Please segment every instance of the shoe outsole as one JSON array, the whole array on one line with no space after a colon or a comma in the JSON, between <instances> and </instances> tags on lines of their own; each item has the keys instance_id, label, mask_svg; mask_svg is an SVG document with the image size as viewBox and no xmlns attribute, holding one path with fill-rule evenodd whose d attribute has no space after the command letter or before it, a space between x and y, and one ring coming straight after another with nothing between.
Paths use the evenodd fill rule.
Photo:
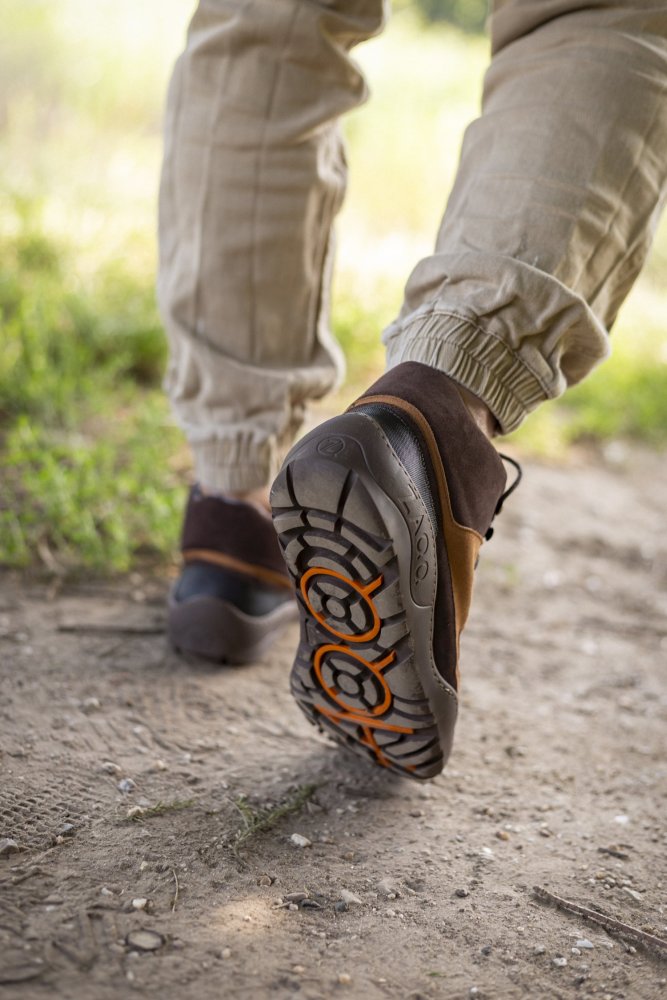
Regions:
<instances>
[{"instance_id":1,"label":"shoe outsole","mask_svg":"<svg viewBox=\"0 0 667 1000\"><path fill-rule=\"evenodd\" d=\"M287 567L294 580L301 621L301 637L290 679L292 694L310 721L341 743L382 767L414 779L428 779L441 771L449 752L456 713L456 694L436 671L432 650L433 609L438 577L434 533L422 500L379 425L368 416L351 412L324 423L291 450L270 492L274 522Z\"/></svg>"},{"instance_id":2,"label":"shoe outsole","mask_svg":"<svg viewBox=\"0 0 667 1000\"><path fill-rule=\"evenodd\" d=\"M178 603L172 595L168 604L167 631L169 642L177 652L186 653L221 664L241 665L258 661L266 654L286 627L296 621L298 617L296 602L290 599L266 614L258 616L246 614L229 602L209 596L194 597Z\"/></svg>"}]
</instances>

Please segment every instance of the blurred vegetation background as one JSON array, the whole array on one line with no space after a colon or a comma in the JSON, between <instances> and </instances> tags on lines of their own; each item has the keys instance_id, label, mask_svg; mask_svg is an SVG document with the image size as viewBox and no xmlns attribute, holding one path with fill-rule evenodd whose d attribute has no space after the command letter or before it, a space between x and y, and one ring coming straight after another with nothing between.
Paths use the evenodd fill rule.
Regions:
<instances>
[{"instance_id":1,"label":"blurred vegetation background","mask_svg":"<svg viewBox=\"0 0 667 1000\"><path fill-rule=\"evenodd\" d=\"M155 303L155 226L163 101L172 63L182 46L193 0L5 0L0 52L0 565L45 566L52 572L123 571L146 559L162 565L173 559L190 462L182 436L173 423L160 388L166 347ZM347 402L384 368L379 333L399 308L403 284L415 262L430 251L455 170L463 129L477 113L489 44L482 34L487 0L398 0L386 35L356 50L371 85L373 100L346 121L351 171L349 194L340 222L333 322L349 360L348 383L329 407ZM667 224L662 223L650 262L613 331L613 359L564 399L544 406L515 436L517 447L550 457L562 457L575 442L608 442L622 435L661 447L667 439Z\"/></svg>"}]
</instances>

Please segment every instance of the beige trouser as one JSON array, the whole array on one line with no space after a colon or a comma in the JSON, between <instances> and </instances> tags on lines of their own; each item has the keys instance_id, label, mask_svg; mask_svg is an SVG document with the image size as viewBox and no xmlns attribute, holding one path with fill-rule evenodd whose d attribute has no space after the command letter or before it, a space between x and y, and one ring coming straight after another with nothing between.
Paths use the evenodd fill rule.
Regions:
<instances>
[{"instance_id":1,"label":"beige trouser","mask_svg":"<svg viewBox=\"0 0 667 1000\"><path fill-rule=\"evenodd\" d=\"M667 189L667 0L496 0L490 19L493 58L485 79L483 113L466 131L458 174L432 256L418 263L409 279L400 316L383 334L389 368L407 359L440 368L485 401L505 433L518 426L528 412L582 378L608 353L608 330L643 263ZM266 484L303 419L305 403L326 393L343 375L343 358L327 327L332 222L344 195L346 171L338 117L365 99L365 84L349 53L354 45L381 30L385 12L382 0L201 0L170 86L160 207L160 302L172 353L165 385L194 451L198 479L211 488L241 490Z\"/></svg>"}]
</instances>

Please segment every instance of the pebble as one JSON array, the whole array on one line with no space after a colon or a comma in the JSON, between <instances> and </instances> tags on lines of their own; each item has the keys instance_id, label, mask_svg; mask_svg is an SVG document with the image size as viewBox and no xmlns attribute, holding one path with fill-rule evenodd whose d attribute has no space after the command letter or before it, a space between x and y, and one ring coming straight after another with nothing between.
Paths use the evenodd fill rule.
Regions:
<instances>
[{"instance_id":1,"label":"pebble","mask_svg":"<svg viewBox=\"0 0 667 1000\"><path fill-rule=\"evenodd\" d=\"M498 830L496 834L497 839L504 841L510 841L510 835L507 831L503 830Z\"/></svg>"},{"instance_id":2,"label":"pebble","mask_svg":"<svg viewBox=\"0 0 667 1000\"><path fill-rule=\"evenodd\" d=\"M632 898L635 902L639 903L643 902L643 896L638 892L630 887L624 886L622 890L624 892Z\"/></svg>"},{"instance_id":3,"label":"pebble","mask_svg":"<svg viewBox=\"0 0 667 1000\"><path fill-rule=\"evenodd\" d=\"M352 978L349 974L345 973L340 973L338 977L338 982L340 985L349 986L352 982Z\"/></svg>"},{"instance_id":4,"label":"pebble","mask_svg":"<svg viewBox=\"0 0 667 1000\"><path fill-rule=\"evenodd\" d=\"M334 904L334 908L336 912L347 912L349 908L348 904L342 900L338 901Z\"/></svg>"},{"instance_id":5,"label":"pebble","mask_svg":"<svg viewBox=\"0 0 667 1000\"><path fill-rule=\"evenodd\" d=\"M385 877L377 883L377 889L378 893L388 897L391 893L391 898L396 898L400 896L400 892L396 884L389 878Z\"/></svg>"},{"instance_id":6,"label":"pebble","mask_svg":"<svg viewBox=\"0 0 667 1000\"><path fill-rule=\"evenodd\" d=\"M304 966L297 964L292 967L292 971L296 974L301 974L305 972L306 971Z\"/></svg>"},{"instance_id":7,"label":"pebble","mask_svg":"<svg viewBox=\"0 0 667 1000\"><path fill-rule=\"evenodd\" d=\"M580 949L594 949L594 944L590 940L585 938L581 938L576 941L576 947Z\"/></svg>"},{"instance_id":8,"label":"pebble","mask_svg":"<svg viewBox=\"0 0 667 1000\"><path fill-rule=\"evenodd\" d=\"M129 932L126 936L125 940L127 945L142 951L153 951L159 949L164 943L164 939L162 935L155 931L144 929L140 929Z\"/></svg>"},{"instance_id":9,"label":"pebble","mask_svg":"<svg viewBox=\"0 0 667 1000\"><path fill-rule=\"evenodd\" d=\"M469 896L469 892L467 889L463 888L459 888L455 890L455 896L459 897L460 898L464 898Z\"/></svg>"},{"instance_id":10,"label":"pebble","mask_svg":"<svg viewBox=\"0 0 667 1000\"><path fill-rule=\"evenodd\" d=\"M261 886L270 886L273 881L270 876L266 874L263 874L258 877L256 885Z\"/></svg>"},{"instance_id":11,"label":"pebble","mask_svg":"<svg viewBox=\"0 0 667 1000\"><path fill-rule=\"evenodd\" d=\"M298 833L293 833L289 838L291 843L298 847L303 848L312 847L312 842L308 838Z\"/></svg>"},{"instance_id":12,"label":"pebble","mask_svg":"<svg viewBox=\"0 0 667 1000\"><path fill-rule=\"evenodd\" d=\"M96 697L88 697L81 703L81 707L84 714L89 714L98 710L101 708L101 704L100 700Z\"/></svg>"},{"instance_id":13,"label":"pebble","mask_svg":"<svg viewBox=\"0 0 667 1000\"><path fill-rule=\"evenodd\" d=\"M131 807L127 810L126 817L128 819L133 819L138 818L144 815L146 810L142 806L136 805Z\"/></svg>"},{"instance_id":14,"label":"pebble","mask_svg":"<svg viewBox=\"0 0 667 1000\"><path fill-rule=\"evenodd\" d=\"M297 912L299 909L298 905L295 903L289 903L287 909L292 912Z\"/></svg>"},{"instance_id":15,"label":"pebble","mask_svg":"<svg viewBox=\"0 0 667 1000\"><path fill-rule=\"evenodd\" d=\"M292 892L285 895L283 897L284 902L293 903L298 903L302 902L308 898L308 893L304 891L298 891L296 892Z\"/></svg>"},{"instance_id":16,"label":"pebble","mask_svg":"<svg viewBox=\"0 0 667 1000\"><path fill-rule=\"evenodd\" d=\"M17 852L20 850L19 845L16 840L9 838L2 838L0 841L0 857L4 857Z\"/></svg>"},{"instance_id":17,"label":"pebble","mask_svg":"<svg viewBox=\"0 0 667 1000\"><path fill-rule=\"evenodd\" d=\"M100 769L105 773L114 775L116 774L120 774L121 770L120 766L113 762L107 760L102 763Z\"/></svg>"},{"instance_id":18,"label":"pebble","mask_svg":"<svg viewBox=\"0 0 667 1000\"><path fill-rule=\"evenodd\" d=\"M349 891L343 888L340 892L340 900L348 904L357 905L363 905L363 902L360 897Z\"/></svg>"},{"instance_id":19,"label":"pebble","mask_svg":"<svg viewBox=\"0 0 667 1000\"><path fill-rule=\"evenodd\" d=\"M396 916L396 911L390 908L385 911L385 916L388 917L392 918Z\"/></svg>"},{"instance_id":20,"label":"pebble","mask_svg":"<svg viewBox=\"0 0 667 1000\"><path fill-rule=\"evenodd\" d=\"M544 954L546 950L545 946L541 945L538 945L533 948L533 954L535 955L539 955Z\"/></svg>"},{"instance_id":21,"label":"pebble","mask_svg":"<svg viewBox=\"0 0 667 1000\"><path fill-rule=\"evenodd\" d=\"M106 887L102 887L100 891L100 894L107 897L112 896L114 895L113 891L109 889Z\"/></svg>"},{"instance_id":22,"label":"pebble","mask_svg":"<svg viewBox=\"0 0 667 1000\"><path fill-rule=\"evenodd\" d=\"M148 904L148 899L144 897L137 897L132 900L132 907L136 910L140 911L145 910Z\"/></svg>"},{"instance_id":23,"label":"pebble","mask_svg":"<svg viewBox=\"0 0 667 1000\"><path fill-rule=\"evenodd\" d=\"M230 958L232 953L230 947L224 947L219 953L219 957L226 960Z\"/></svg>"},{"instance_id":24,"label":"pebble","mask_svg":"<svg viewBox=\"0 0 667 1000\"><path fill-rule=\"evenodd\" d=\"M557 956L552 959L552 964L557 967L565 967L568 963L566 957Z\"/></svg>"},{"instance_id":25,"label":"pebble","mask_svg":"<svg viewBox=\"0 0 667 1000\"><path fill-rule=\"evenodd\" d=\"M120 792L126 794L134 791L136 787L136 784L131 778L127 777L119 780L117 787Z\"/></svg>"}]
</instances>

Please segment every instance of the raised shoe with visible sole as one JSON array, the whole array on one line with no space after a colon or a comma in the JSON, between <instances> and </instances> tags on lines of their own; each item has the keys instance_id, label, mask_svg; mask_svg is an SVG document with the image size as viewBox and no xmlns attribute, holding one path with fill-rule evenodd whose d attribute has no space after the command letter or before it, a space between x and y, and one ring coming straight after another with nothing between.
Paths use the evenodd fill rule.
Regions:
<instances>
[{"instance_id":1,"label":"raised shoe with visible sole","mask_svg":"<svg viewBox=\"0 0 667 1000\"><path fill-rule=\"evenodd\" d=\"M416 362L404 362L385 374L344 413L329 420L301 439L287 456L269 496L282 553L296 589L301 621L300 641L291 675L291 690L306 716L320 729L377 764L417 779L431 778L442 770L451 748L457 709L459 636L467 618L479 548L503 502L506 474L500 457L472 419L452 380L438 370Z\"/></svg>"},{"instance_id":2,"label":"raised shoe with visible sole","mask_svg":"<svg viewBox=\"0 0 667 1000\"><path fill-rule=\"evenodd\" d=\"M297 610L292 584L284 565L270 518L253 504L219 496L206 496L195 486L190 492L184 522L182 539L183 569L169 595L167 621L168 639L177 651L193 654L219 663L244 664L260 659L284 630L297 619Z\"/></svg>"}]
</instances>

